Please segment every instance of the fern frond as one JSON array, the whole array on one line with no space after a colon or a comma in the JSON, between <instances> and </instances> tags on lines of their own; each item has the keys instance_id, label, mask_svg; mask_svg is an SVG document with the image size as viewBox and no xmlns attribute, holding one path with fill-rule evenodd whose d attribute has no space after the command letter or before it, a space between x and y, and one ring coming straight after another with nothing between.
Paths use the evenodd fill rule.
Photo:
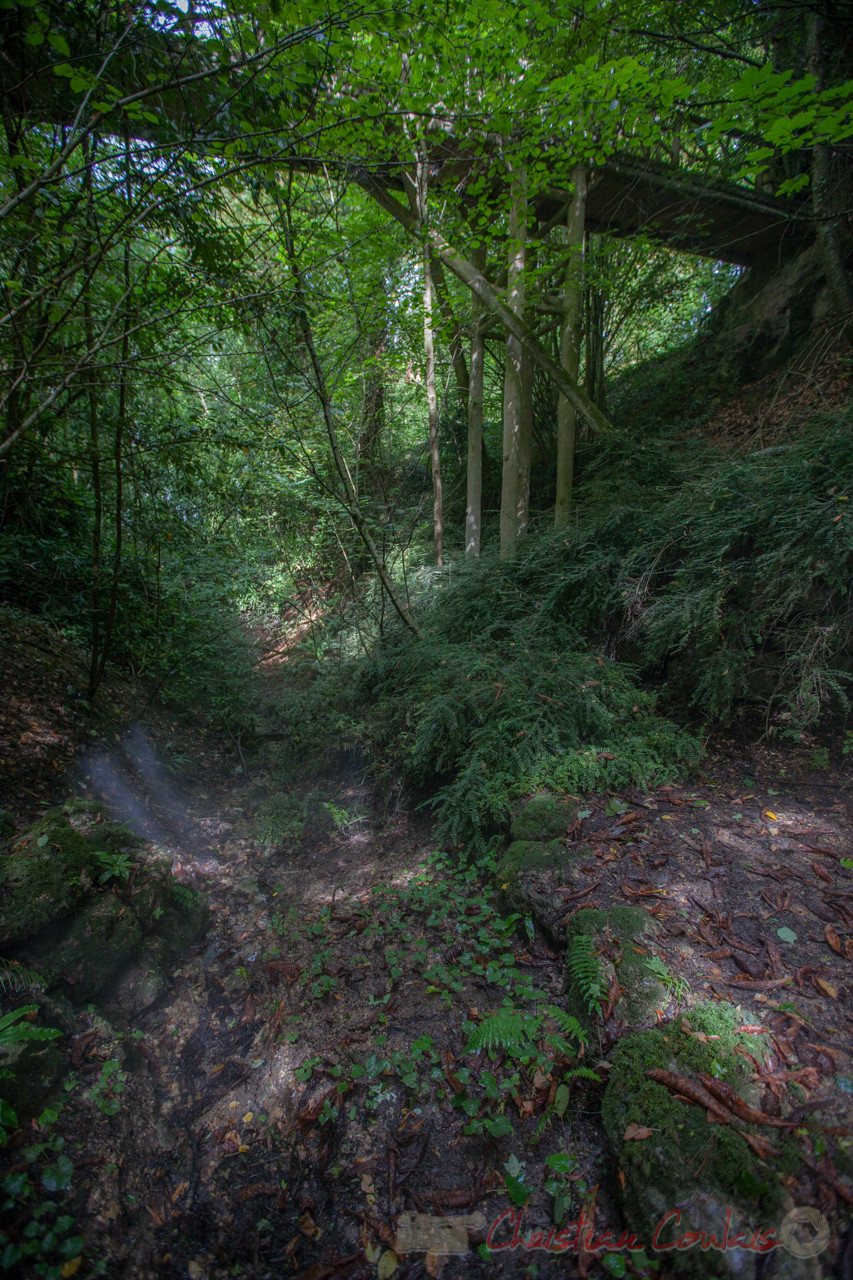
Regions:
<instances>
[{"instance_id":1,"label":"fern frond","mask_svg":"<svg viewBox=\"0 0 853 1280\"><path fill-rule=\"evenodd\" d=\"M606 979L601 961L594 949L592 939L586 934L577 934L571 940L568 956L568 966L573 984L577 987L590 1015L596 1016L600 1015L602 999L605 991Z\"/></svg>"},{"instance_id":2,"label":"fern frond","mask_svg":"<svg viewBox=\"0 0 853 1280\"><path fill-rule=\"evenodd\" d=\"M565 1072L563 1076L563 1081L566 1082L576 1079L584 1079L599 1084L603 1083L600 1077L590 1068L582 1066L578 1066Z\"/></svg>"},{"instance_id":3,"label":"fern frond","mask_svg":"<svg viewBox=\"0 0 853 1280\"><path fill-rule=\"evenodd\" d=\"M576 1040L580 1044L585 1044L587 1040L586 1033L576 1018L559 1007L552 1005L547 1005L544 1012L552 1018L563 1037Z\"/></svg>"},{"instance_id":4,"label":"fern frond","mask_svg":"<svg viewBox=\"0 0 853 1280\"><path fill-rule=\"evenodd\" d=\"M472 1033L465 1052L476 1052L483 1049L499 1049L506 1051L525 1047L538 1028L539 1020L513 1010L505 1009L482 1020Z\"/></svg>"},{"instance_id":5,"label":"fern frond","mask_svg":"<svg viewBox=\"0 0 853 1280\"><path fill-rule=\"evenodd\" d=\"M46 982L40 974L15 962L0 958L0 988L7 993L27 991L42 991Z\"/></svg>"}]
</instances>

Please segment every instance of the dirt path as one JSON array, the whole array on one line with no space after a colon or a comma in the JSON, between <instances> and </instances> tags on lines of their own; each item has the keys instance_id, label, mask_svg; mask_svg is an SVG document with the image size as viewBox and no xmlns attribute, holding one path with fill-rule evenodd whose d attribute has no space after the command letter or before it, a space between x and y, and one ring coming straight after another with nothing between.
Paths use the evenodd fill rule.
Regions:
<instances>
[{"instance_id":1,"label":"dirt path","mask_svg":"<svg viewBox=\"0 0 853 1280\"><path fill-rule=\"evenodd\" d=\"M739 759L730 749L688 785L579 800L550 860L466 874L437 854L427 825L402 812L382 827L374 822L364 773L345 758L299 783L274 764L162 718L119 735L88 757L81 785L148 839L169 850L175 876L205 893L213 914L206 940L175 967L172 984L132 1018L82 1009L69 1052L73 1076L60 1124L75 1173L68 1200L86 1244L78 1274L216 1280L231 1276L350 1280L603 1275L601 1257L543 1248L488 1250L486 1242L506 1243L506 1216L522 1209L527 1239L581 1219L620 1235L619 1174L604 1138L600 1109L613 1049L632 1028L620 1019L616 989L601 1001L599 1023L584 1045L566 1021L565 923L584 907L643 906L661 930L655 953L666 975L650 1024L687 1026L697 1003L719 1000L740 1006L744 1026L773 1036L772 1056L755 1068L754 1094L770 1125L787 1116L803 1122L802 1161L784 1174L792 1201L823 1213L831 1230L811 1277L829 1276L853 1203L850 1169L833 1163L850 1147L853 843L848 777L818 761L770 753ZM606 1261L609 1274L666 1275L666 1261L621 1252ZM816 1115L832 1137L816 1139L807 1126Z\"/></svg>"}]
</instances>

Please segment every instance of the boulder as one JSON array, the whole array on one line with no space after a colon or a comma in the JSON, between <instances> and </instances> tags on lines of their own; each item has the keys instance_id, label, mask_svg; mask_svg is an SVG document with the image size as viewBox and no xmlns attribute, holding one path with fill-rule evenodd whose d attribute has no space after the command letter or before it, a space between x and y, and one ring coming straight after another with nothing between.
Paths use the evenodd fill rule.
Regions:
<instances>
[{"instance_id":1,"label":"boulder","mask_svg":"<svg viewBox=\"0 0 853 1280\"><path fill-rule=\"evenodd\" d=\"M701 1280L751 1279L757 1273L755 1248L721 1248L729 1218L729 1240L735 1231L745 1231L749 1243L757 1232L778 1232L791 1205L776 1168L789 1172L799 1167L796 1150L784 1131L759 1129L756 1142L771 1142L780 1154L772 1166L759 1156L741 1133L750 1126L715 1123L705 1107L676 1097L665 1085L645 1075L652 1068L694 1081L700 1072L731 1085L749 1107L758 1102L750 1082L753 1058L767 1057L770 1049L764 1037L737 1029L746 1022L741 1010L725 1003L708 1002L692 1007L687 1016L669 1024L630 1034L617 1045L602 1106L602 1119L616 1166L616 1180L627 1224L650 1255L664 1258L668 1276ZM799 1259L779 1248L774 1273L788 1280L802 1280L822 1273L814 1270L816 1259Z\"/></svg>"}]
</instances>

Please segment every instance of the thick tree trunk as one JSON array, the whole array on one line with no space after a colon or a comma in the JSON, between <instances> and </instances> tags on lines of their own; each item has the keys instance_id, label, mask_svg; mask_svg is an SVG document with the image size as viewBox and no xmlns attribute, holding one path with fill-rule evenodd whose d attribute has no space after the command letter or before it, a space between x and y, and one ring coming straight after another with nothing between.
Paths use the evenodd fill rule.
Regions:
<instances>
[{"instance_id":1,"label":"thick tree trunk","mask_svg":"<svg viewBox=\"0 0 853 1280\"><path fill-rule=\"evenodd\" d=\"M519 475L522 426L522 401L523 397L522 372L524 346L519 336L510 330L506 340L503 410L503 442L500 523L500 555L503 560L515 556L518 529ZM523 180L514 174L508 230L507 289L507 307L515 317L522 318L524 311L524 276L526 257L526 197Z\"/></svg>"},{"instance_id":2,"label":"thick tree trunk","mask_svg":"<svg viewBox=\"0 0 853 1280\"><path fill-rule=\"evenodd\" d=\"M421 228L416 217L407 210L365 170L358 170L356 177L358 182L391 216L410 232L424 234L428 239L436 255L446 267L468 286L489 313L495 316L507 331L515 336L530 352L535 362L550 378L559 392L567 397L595 433L613 430L612 425L585 392L568 377L557 361L551 357L528 326L503 303L488 280L471 262L456 251L435 227Z\"/></svg>"},{"instance_id":3,"label":"thick tree trunk","mask_svg":"<svg viewBox=\"0 0 853 1280\"><path fill-rule=\"evenodd\" d=\"M586 170L583 165L577 165L572 174L574 193L568 212L566 232L566 243L569 256L564 280L563 299L564 310L560 336L560 362L567 375L576 382L579 370L581 339L581 321L583 306L583 255L586 191L587 187ZM554 527L561 528L568 524L571 510L577 416L577 409L561 394L558 405L557 470Z\"/></svg>"},{"instance_id":4,"label":"thick tree trunk","mask_svg":"<svg viewBox=\"0 0 853 1280\"><path fill-rule=\"evenodd\" d=\"M853 313L853 286L846 268L844 249L839 231L838 192L844 192L844 185L833 172L833 156L829 147L823 143L813 146L811 174L812 206L817 243L832 302L837 313L847 321ZM809 69L816 78L816 88L819 93L825 86L827 55L827 25L825 15L819 9L809 14L806 20L806 38Z\"/></svg>"},{"instance_id":5,"label":"thick tree trunk","mask_svg":"<svg viewBox=\"0 0 853 1280\"><path fill-rule=\"evenodd\" d=\"M472 306L468 416L467 485L466 505L465 554L479 556L481 548L482 493L483 469L483 393L485 342L479 321L483 308L476 295L472 295ZM475 250L474 264L477 270L481 270L485 262L485 253L481 250Z\"/></svg>"}]
</instances>

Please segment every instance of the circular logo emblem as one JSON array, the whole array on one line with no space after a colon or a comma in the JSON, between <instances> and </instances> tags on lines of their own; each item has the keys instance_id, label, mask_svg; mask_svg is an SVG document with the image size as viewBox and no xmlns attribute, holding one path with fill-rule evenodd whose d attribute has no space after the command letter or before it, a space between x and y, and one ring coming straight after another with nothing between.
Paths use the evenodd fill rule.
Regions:
<instances>
[{"instance_id":1,"label":"circular logo emblem","mask_svg":"<svg viewBox=\"0 0 853 1280\"><path fill-rule=\"evenodd\" d=\"M826 1249L830 1240L830 1228L825 1218L817 1209L810 1207L798 1207L789 1211L783 1220L779 1230L780 1243L795 1257L804 1258L816 1257Z\"/></svg>"}]
</instances>

